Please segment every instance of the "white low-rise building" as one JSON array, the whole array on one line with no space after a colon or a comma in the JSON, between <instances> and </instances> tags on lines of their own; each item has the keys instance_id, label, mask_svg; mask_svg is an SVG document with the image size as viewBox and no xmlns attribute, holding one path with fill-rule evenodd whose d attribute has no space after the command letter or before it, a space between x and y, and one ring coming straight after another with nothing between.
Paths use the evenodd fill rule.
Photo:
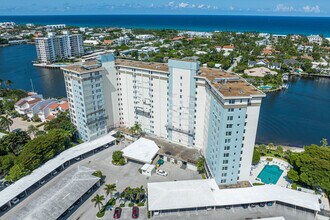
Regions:
<instances>
[{"instance_id":1,"label":"white low-rise building","mask_svg":"<svg viewBox=\"0 0 330 220\"><path fill-rule=\"evenodd\" d=\"M152 163L153 159L155 158L159 149L159 148L155 142L151 140L144 138L139 138L139 139L128 146L122 150L123 154L123 157L127 159L125 160L141 163Z\"/></svg>"},{"instance_id":2,"label":"white low-rise building","mask_svg":"<svg viewBox=\"0 0 330 220\"><path fill-rule=\"evenodd\" d=\"M220 189L214 179L208 179L204 180L199 180L177 181L169 182L149 183L147 184L148 194L148 209L153 214L165 214L169 212L176 212L188 210L215 210L219 208L240 206L245 205L265 203L270 203L273 205L282 205L293 209L302 210L313 219L320 208L317 195L301 192L274 185L267 185L242 188Z\"/></svg>"}]
</instances>

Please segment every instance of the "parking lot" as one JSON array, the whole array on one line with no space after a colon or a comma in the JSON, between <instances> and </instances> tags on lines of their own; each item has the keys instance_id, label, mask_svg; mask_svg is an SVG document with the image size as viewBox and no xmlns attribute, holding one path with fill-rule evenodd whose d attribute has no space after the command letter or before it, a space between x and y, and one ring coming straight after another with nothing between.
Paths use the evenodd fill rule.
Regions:
<instances>
[{"instance_id":1,"label":"parking lot","mask_svg":"<svg viewBox=\"0 0 330 220\"><path fill-rule=\"evenodd\" d=\"M310 213L298 210L295 210L291 208L279 205L275 205L270 207L269 206L261 207L257 206L253 208L252 207L244 208L240 206L238 207L234 207L228 210L224 208L213 210L208 211L206 210L175 212L170 213L162 214L158 216L155 216L151 219L156 219L169 220L173 219L182 220L188 219L195 220L244 220L262 218L276 217L283 216L287 220L311 220L315 217Z\"/></svg>"}]
</instances>

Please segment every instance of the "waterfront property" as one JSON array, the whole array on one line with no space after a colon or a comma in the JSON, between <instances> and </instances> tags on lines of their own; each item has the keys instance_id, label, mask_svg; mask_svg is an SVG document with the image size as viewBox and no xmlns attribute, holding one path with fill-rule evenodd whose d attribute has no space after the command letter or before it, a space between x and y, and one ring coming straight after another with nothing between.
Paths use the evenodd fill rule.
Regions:
<instances>
[{"instance_id":1,"label":"waterfront property","mask_svg":"<svg viewBox=\"0 0 330 220\"><path fill-rule=\"evenodd\" d=\"M140 124L144 132L168 140L172 143L199 150L206 157L208 175L214 177L218 184L229 184L248 179L255 139L261 100L266 95L235 74L225 72L221 70L201 67L199 62L190 58L179 60L171 59L167 63L151 63L120 59L116 59L111 53L95 59L86 60L81 64L77 64L63 68L72 121L76 125L83 140L91 140L103 135L109 130L116 127L129 128L136 123Z\"/></svg>"},{"instance_id":2,"label":"waterfront property","mask_svg":"<svg viewBox=\"0 0 330 220\"><path fill-rule=\"evenodd\" d=\"M57 35L53 32L49 32L47 37L35 38L38 61L42 63L52 63L59 60L72 58L73 57L79 57L84 55L84 50L82 38L82 35L78 34L71 34L67 31L63 31L63 35Z\"/></svg>"}]
</instances>

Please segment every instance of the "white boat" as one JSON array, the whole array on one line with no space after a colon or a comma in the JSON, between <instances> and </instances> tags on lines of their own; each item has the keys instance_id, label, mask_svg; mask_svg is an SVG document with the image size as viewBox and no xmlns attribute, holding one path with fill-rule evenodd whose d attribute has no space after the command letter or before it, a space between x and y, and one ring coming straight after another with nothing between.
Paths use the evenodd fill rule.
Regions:
<instances>
[{"instance_id":1,"label":"white boat","mask_svg":"<svg viewBox=\"0 0 330 220\"><path fill-rule=\"evenodd\" d=\"M284 81L288 81L289 79L289 78L288 74L283 74L282 79Z\"/></svg>"}]
</instances>

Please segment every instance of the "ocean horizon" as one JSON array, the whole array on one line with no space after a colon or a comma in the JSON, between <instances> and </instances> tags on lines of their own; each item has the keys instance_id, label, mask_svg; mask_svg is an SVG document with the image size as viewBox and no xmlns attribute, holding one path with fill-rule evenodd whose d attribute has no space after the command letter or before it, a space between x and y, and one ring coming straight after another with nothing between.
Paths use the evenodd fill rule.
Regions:
<instances>
[{"instance_id":1,"label":"ocean horizon","mask_svg":"<svg viewBox=\"0 0 330 220\"><path fill-rule=\"evenodd\" d=\"M330 17L313 17L291 16L271 16L249 15L151 15L131 15L127 14L125 15L32 15L0 16L0 22L6 22L11 21L20 24L32 23L40 25L64 23L69 26L88 27L115 27L132 28L155 29L173 29L180 30L203 31L211 32L216 31L245 32L261 32L275 34L300 34L305 35L320 34L326 37L330 37Z\"/></svg>"}]
</instances>

